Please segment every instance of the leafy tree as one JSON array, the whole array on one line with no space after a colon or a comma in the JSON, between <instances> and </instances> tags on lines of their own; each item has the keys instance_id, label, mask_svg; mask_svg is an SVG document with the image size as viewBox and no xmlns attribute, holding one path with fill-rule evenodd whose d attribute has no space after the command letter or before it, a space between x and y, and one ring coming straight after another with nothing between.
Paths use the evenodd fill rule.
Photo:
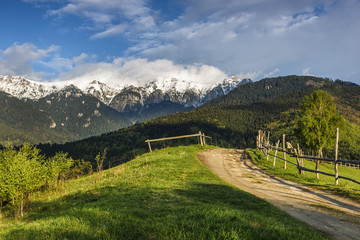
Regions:
<instances>
[{"instance_id":1,"label":"leafy tree","mask_svg":"<svg viewBox=\"0 0 360 240\"><path fill-rule=\"evenodd\" d=\"M65 180L66 176L66 174L74 164L74 160L72 158L68 158L67 155L69 154L61 152L57 152L55 156L51 158L46 162L47 176L48 180L48 184L57 188L59 182L61 182Z\"/></svg>"},{"instance_id":2,"label":"leafy tree","mask_svg":"<svg viewBox=\"0 0 360 240\"><path fill-rule=\"evenodd\" d=\"M19 215L23 218L23 210L25 201L31 193L43 186L46 175L46 171L44 165L44 157L40 154L40 150L26 144L18 151L12 148L2 150L0 154L0 192L2 200L8 200L13 204L15 212L15 216Z\"/></svg>"},{"instance_id":3,"label":"leafy tree","mask_svg":"<svg viewBox=\"0 0 360 240\"><path fill-rule=\"evenodd\" d=\"M318 151L322 151L324 147L332 143L336 136L336 128L343 127L345 122L341 115L338 114L336 109L335 104L332 98L328 93L321 90L319 90L308 96L305 96L299 107L300 112L300 116L297 120L297 125L296 132L300 142L308 148L312 150Z\"/></svg>"}]
</instances>

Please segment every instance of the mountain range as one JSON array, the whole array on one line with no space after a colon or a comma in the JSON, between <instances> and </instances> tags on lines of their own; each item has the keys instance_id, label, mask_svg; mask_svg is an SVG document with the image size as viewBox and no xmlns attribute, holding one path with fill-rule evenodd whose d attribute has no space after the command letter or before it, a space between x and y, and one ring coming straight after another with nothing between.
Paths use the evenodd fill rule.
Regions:
<instances>
[{"instance_id":1,"label":"mountain range","mask_svg":"<svg viewBox=\"0 0 360 240\"><path fill-rule=\"evenodd\" d=\"M360 86L349 82L344 82L339 80L333 81L329 79L310 76L285 76L283 77L269 78L239 86L224 96L216 98L188 112L181 112L165 116L141 123L109 133L61 145L53 144L43 144L38 147L47 155L51 156L59 151L67 152L75 159L81 158L93 162L96 155L106 148L107 154L105 165L111 166L131 160L136 156L148 151L148 147L144 140L198 133L200 130L212 138L212 143L220 147L243 148L255 147L255 140L259 129L270 131L270 141L273 143L282 138L282 134L286 134L286 140L295 144L298 142L294 130L296 126L296 119L299 114L298 106L304 97L319 89L328 92L334 99L338 112L345 118L346 124L344 128L340 130L339 159L360 159ZM152 143L152 148L155 149L164 147L198 143L196 139L186 139ZM335 150L331 145L330 149L324 149L324 155L333 156Z\"/></svg>"},{"instance_id":2,"label":"mountain range","mask_svg":"<svg viewBox=\"0 0 360 240\"><path fill-rule=\"evenodd\" d=\"M133 124L173 113L188 111L197 107L217 97L225 95L238 86L253 82L249 79L240 80L237 76L231 77L209 87L203 84L171 78L158 79L141 86L110 86L97 80L93 80L86 84L76 85L70 82L35 82L19 76L0 76L0 100L2 104L0 122L0 144L10 141L14 144L20 144L24 142L36 143L41 142L61 143L113 131Z\"/></svg>"}]
</instances>

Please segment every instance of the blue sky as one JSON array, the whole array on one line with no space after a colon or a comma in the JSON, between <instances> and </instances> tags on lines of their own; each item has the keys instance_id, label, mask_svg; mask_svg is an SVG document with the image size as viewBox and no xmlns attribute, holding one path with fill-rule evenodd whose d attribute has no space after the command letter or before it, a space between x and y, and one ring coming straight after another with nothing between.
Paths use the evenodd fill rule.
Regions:
<instances>
[{"instance_id":1,"label":"blue sky","mask_svg":"<svg viewBox=\"0 0 360 240\"><path fill-rule=\"evenodd\" d=\"M95 79L108 83L119 84L140 84L159 78L174 77L209 84L213 83L231 75L237 75L242 78L258 79L283 75L313 75L355 82L360 84L360 40L360 0L304 0L300 1L278 0L177 0L170 1L158 0L2 0L0 4L0 75L18 75L37 81L53 81L72 80L76 82L87 82Z\"/></svg>"}]
</instances>

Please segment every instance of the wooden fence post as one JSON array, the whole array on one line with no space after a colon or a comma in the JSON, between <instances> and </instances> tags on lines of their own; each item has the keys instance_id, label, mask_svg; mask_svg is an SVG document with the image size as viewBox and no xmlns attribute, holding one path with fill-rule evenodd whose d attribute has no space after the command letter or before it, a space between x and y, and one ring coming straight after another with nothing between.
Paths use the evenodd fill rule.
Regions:
<instances>
[{"instance_id":1,"label":"wooden fence post","mask_svg":"<svg viewBox=\"0 0 360 240\"><path fill-rule=\"evenodd\" d=\"M338 185L338 162L337 164L338 158L338 149L339 133L339 128L337 128L336 131L336 137L335 152L335 184Z\"/></svg>"},{"instance_id":2,"label":"wooden fence post","mask_svg":"<svg viewBox=\"0 0 360 240\"><path fill-rule=\"evenodd\" d=\"M319 168L320 160L317 159L316 162L316 171L319 171ZM321 150L319 150L318 153L318 158L322 157L321 156ZM319 172L317 172L316 175L317 179L319 179Z\"/></svg>"},{"instance_id":3,"label":"wooden fence post","mask_svg":"<svg viewBox=\"0 0 360 240\"><path fill-rule=\"evenodd\" d=\"M273 162L273 166L277 165L276 164L276 158L277 154L280 141L279 139L276 144L275 156Z\"/></svg>"},{"instance_id":4,"label":"wooden fence post","mask_svg":"<svg viewBox=\"0 0 360 240\"><path fill-rule=\"evenodd\" d=\"M150 152L152 152L151 145L149 139L147 141L149 148Z\"/></svg>"},{"instance_id":5,"label":"wooden fence post","mask_svg":"<svg viewBox=\"0 0 360 240\"><path fill-rule=\"evenodd\" d=\"M297 146L297 155L299 156L303 155L301 154L302 150L301 152L300 147L298 143ZM301 167L304 167L303 163L303 159L299 157L299 163ZM302 168L300 171L301 174L304 174L304 170Z\"/></svg>"},{"instance_id":6,"label":"wooden fence post","mask_svg":"<svg viewBox=\"0 0 360 240\"><path fill-rule=\"evenodd\" d=\"M206 145L206 138L204 132L203 135L203 144Z\"/></svg>"},{"instance_id":7,"label":"wooden fence post","mask_svg":"<svg viewBox=\"0 0 360 240\"><path fill-rule=\"evenodd\" d=\"M199 131L200 140L201 146L205 145L203 144L203 140L201 131Z\"/></svg>"},{"instance_id":8,"label":"wooden fence post","mask_svg":"<svg viewBox=\"0 0 360 240\"><path fill-rule=\"evenodd\" d=\"M296 156L297 166L298 167L302 167L300 165L299 156L298 152L296 148L294 148L294 152ZM298 168L299 174L301 174L301 170L302 169Z\"/></svg>"},{"instance_id":9,"label":"wooden fence post","mask_svg":"<svg viewBox=\"0 0 360 240\"><path fill-rule=\"evenodd\" d=\"M286 142L285 144L285 134L283 134L283 147L282 145L283 149L283 157L286 161L286 156L285 149L286 149L285 146ZM286 169L286 162L285 160L284 163L284 169Z\"/></svg>"},{"instance_id":10,"label":"wooden fence post","mask_svg":"<svg viewBox=\"0 0 360 240\"><path fill-rule=\"evenodd\" d=\"M270 144L269 140L270 136L270 131L268 131L268 135L266 144L267 148L267 152L266 150L267 156L267 161L269 161L269 156L270 148Z\"/></svg>"}]
</instances>

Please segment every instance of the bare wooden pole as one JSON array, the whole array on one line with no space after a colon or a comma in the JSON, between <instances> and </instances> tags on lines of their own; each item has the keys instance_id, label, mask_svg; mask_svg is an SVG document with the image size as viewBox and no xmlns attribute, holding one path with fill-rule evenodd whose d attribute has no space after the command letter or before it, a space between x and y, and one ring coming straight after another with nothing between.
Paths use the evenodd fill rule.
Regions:
<instances>
[{"instance_id":1,"label":"bare wooden pole","mask_svg":"<svg viewBox=\"0 0 360 240\"><path fill-rule=\"evenodd\" d=\"M203 144L203 140L202 136L201 131L199 131L200 140L201 146L205 145Z\"/></svg>"},{"instance_id":2,"label":"bare wooden pole","mask_svg":"<svg viewBox=\"0 0 360 240\"><path fill-rule=\"evenodd\" d=\"M286 144L285 141L285 134L283 134L283 147L282 145L283 149L283 157L286 161L286 155L285 150L286 150L285 145ZM286 162L285 160L284 163L284 169L286 169Z\"/></svg>"},{"instance_id":3,"label":"bare wooden pole","mask_svg":"<svg viewBox=\"0 0 360 240\"><path fill-rule=\"evenodd\" d=\"M150 152L152 152L151 145L149 140L145 140L147 141Z\"/></svg>"},{"instance_id":4,"label":"bare wooden pole","mask_svg":"<svg viewBox=\"0 0 360 240\"><path fill-rule=\"evenodd\" d=\"M298 156L301 156L301 152L299 144L297 144L297 154L299 159L299 163L301 167L305 167L303 165L303 159ZM300 171L300 174L304 174L304 172L302 168Z\"/></svg>"},{"instance_id":5,"label":"bare wooden pole","mask_svg":"<svg viewBox=\"0 0 360 240\"><path fill-rule=\"evenodd\" d=\"M301 168L300 164L298 151L295 147L294 149L294 152L296 156L297 166L299 167L300 166ZM299 174L301 174L301 169L297 169L299 170Z\"/></svg>"},{"instance_id":6,"label":"bare wooden pole","mask_svg":"<svg viewBox=\"0 0 360 240\"><path fill-rule=\"evenodd\" d=\"M316 171L319 171L319 168L320 160L316 160ZM318 152L318 156L320 159L321 155L321 150L319 150ZM319 179L319 172L317 172L316 175L317 179Z\"/></svg>"},{"instance_id":7,"label":"bare wooden pole","mask_svg":"<svg viewBox=\"0 0 360 240\"><path fill-rule=\"evenodd\" d=\"M279 144L280 144L280 140L278 140L276 144L275 156L273 160L273 166L277 165L276 164L276 158L278 150Z\"/></svg>"},{"instance_id":8,"label":"bare wooden pole","mask_svg":"<svg viewBox=\"0 0 360 240\"><path fill-rule=\"evenodd\" d=\"M267 157L267 161L269 161L269 156L270 148L270 144L269 140L270 136L270 131L268 131L267 144L266 142L267 150L266 149Z\"/></svg>"},{"instance_id":9,"label":"bare wooden pole","mask_svg":"<svg viewBox=\"0 0 360 240\"><path fill-rule=\"evenodd\" d=\"M203 138L203 144L206 145L206 140L204 132L202 136Z\"/></svg>"},{"instance_id":10,"label":"bare wooden pole","mask_svg":"<svg viewBox=\"0 0 360 240\"><path fill-rule=\"evenodd\" d=\"M339 134L339 128L337 128L336 131L336 137L335 152L335 184L338 185L338 162L337 164L338 156L338 150Z\"/></svg>"}]
</instances>

